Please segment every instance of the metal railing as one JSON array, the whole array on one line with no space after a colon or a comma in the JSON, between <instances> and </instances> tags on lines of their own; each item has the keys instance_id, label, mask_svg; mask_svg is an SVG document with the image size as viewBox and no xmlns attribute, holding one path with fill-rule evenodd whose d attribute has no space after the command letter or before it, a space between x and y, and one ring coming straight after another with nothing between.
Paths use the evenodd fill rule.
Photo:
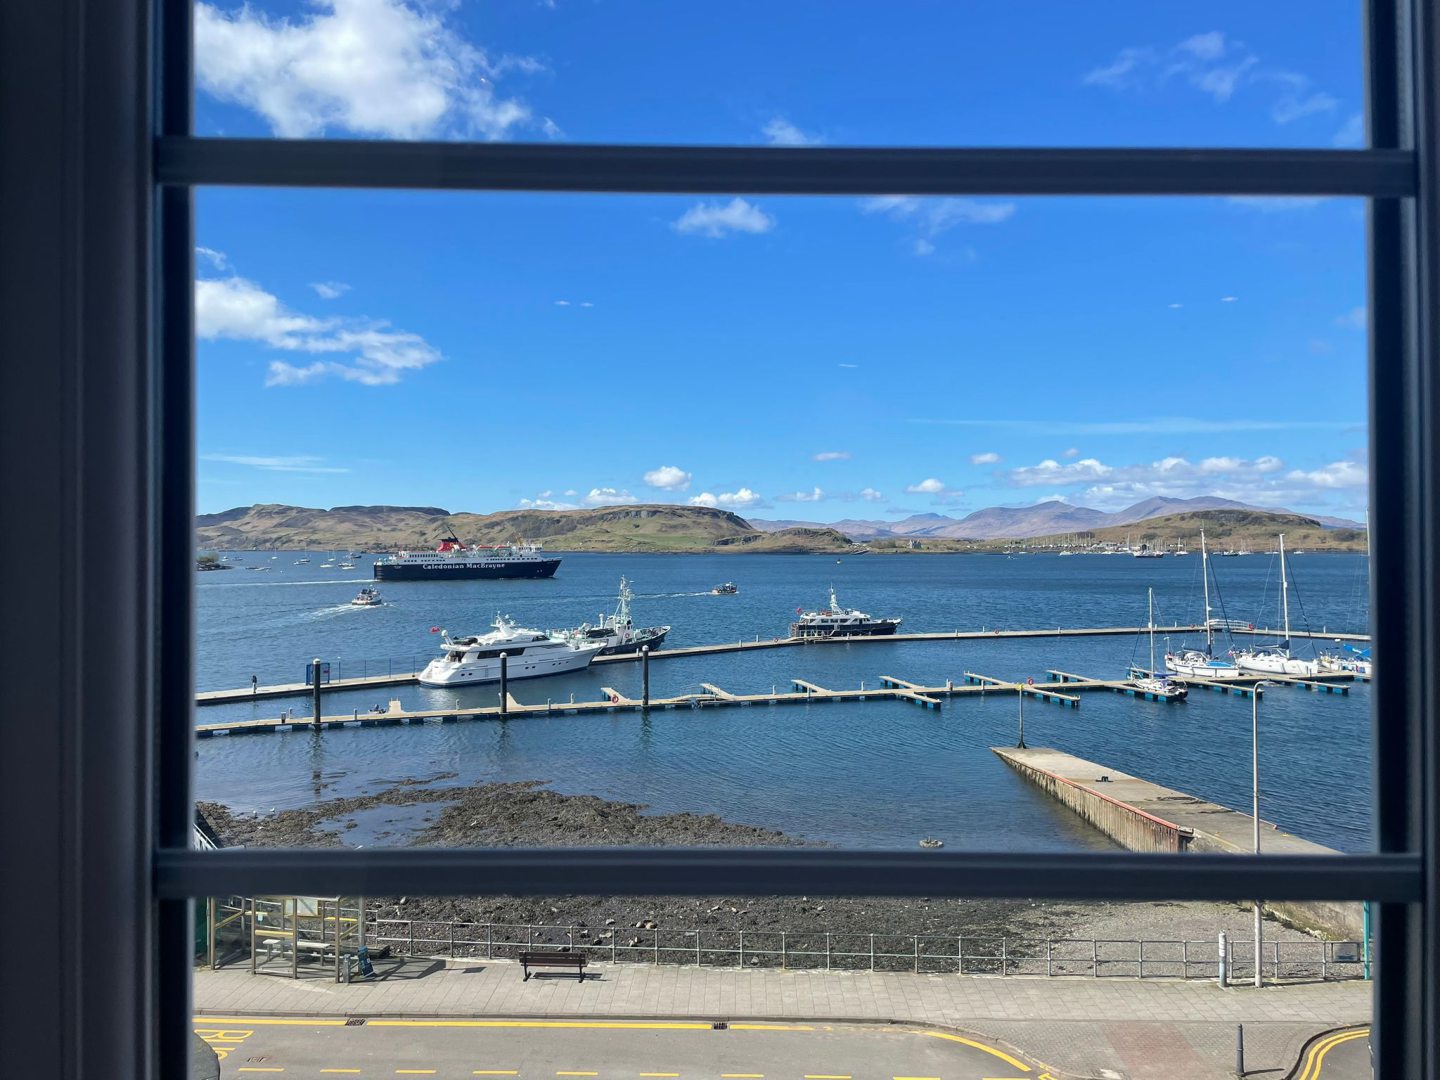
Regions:
<instances>
[{"instance_id":1,"label":"metal railing","mask_svg":"<svg viewBox=\"0 0 1440 1080\"><path fill-rule=\"evenodd\" d=\"M1217 940L1038 939L983 936L904 935L807 931L699 930L639 927L480 923L370 917L367 921L366 944L406 955L456 958L513 959L527 949L566 949L606 962L711 966L768 967L787 969L1014 976L1216 979L1221 966ZM1304 939L1266 941L1263 951L1265 977L1275 980L1339 980L1365 977L1360 943ZM1229 941L1225 966L1232 980L1254 976L1254 948L1248 941Z\"/></svg>"}]
</instances>

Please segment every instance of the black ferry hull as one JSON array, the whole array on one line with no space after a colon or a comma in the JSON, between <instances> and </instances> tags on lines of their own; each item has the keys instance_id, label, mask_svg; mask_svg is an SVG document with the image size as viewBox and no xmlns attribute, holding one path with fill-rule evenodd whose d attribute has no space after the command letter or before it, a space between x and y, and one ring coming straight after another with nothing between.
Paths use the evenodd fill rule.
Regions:
<instances>
[{"instance_id":1,"label":"black ferry hull","mask_svg":"<svg viewBox=\"0 0 1440 1080\"><path fill-rule=\"evenodd\" d=\"M638 654L642 647L648 646L653 653L662 646L668 631L656 635L634 639L628 642L607 647L603 649L599 655L619 655Z\"/></svg>"},{"instance_id":2,"label":"black ferry hull","mask_svg":"<svg viewBox=\"0 0 1440 1080\"><path fill-rule=\"evenodd\" d=\"M561 562L560 558L517 561L457 560L421 565L391 564L378 561L373 566L373 578L378 581L400 581L474 579L536 579L553 577Z\"/></svg>"}]
</instances>

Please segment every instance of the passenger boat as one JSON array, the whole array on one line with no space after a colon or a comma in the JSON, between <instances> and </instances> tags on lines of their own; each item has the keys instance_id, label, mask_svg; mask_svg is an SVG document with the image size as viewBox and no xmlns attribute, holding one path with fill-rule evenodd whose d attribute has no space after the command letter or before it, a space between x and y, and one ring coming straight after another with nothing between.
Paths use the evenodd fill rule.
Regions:
<instances>
[{"instance_id":1,"label":"passenger boat","mask_svg":"<svg viewBox=\"0 0 1440 1080\"><path fill-rule=\"evenodd\" d=\"M506 653L507 679L521 679L560 674L585 668L602 651L603 643L583 641L571 635L559 635L536 630L519 628L503 616L497 616L491 632L483 635L452 638L442 629L442 655L428 664L417 678L421 686L448 687L499 681L501 671L501 653Z\"/></svg>"},{"instance_id":2,"label":"passenger boat","mask_svg":"<svg viewBox=\"0 0 1440 1080\"><path fill-rule=\"evenodd\" d=\"M733 582L725 582L712 588L711 595L732 595L738 593L738 588Z\"/></svg>"},{"instance_id":3,"label":"passenger boat","mask_svg":"<svg viewBox=\"0 0 1440 1080\"><path fill-rule=\"evenodd\" d=\"M571 633L582 640L602 645L600 655L632 654L647 646L653 651L661 646L671 627L667 625L642 628L634 627L628 603L634 598L627 579L622 576L616 610L610 615L600 613L597 625L584 624Z\"/></svg>"},{"instance_id":4,"label":"passenger boat","mask_svg":"<svg viewBox=\"0 0 1440 1080\"><path fill-rule=\"evenodd\" d=\"M829 608L809 612L797 607L798 620L791 624L791 636L803 638L822 638L848 636L877 636L894 634L901 623L901 619L875 618L856 609L845 609L839 604L835 591L831 588Z\"/></svg>"},{"instance_id":5,"label":"passenger boat","mask_svg":"<svg viewBox=\"0 0 1440 1080\"><path fill-rule=\"evenodd\" d=\"M376 589L369 586L362 588L351 602L352 606L379 606L382 602L380 595Z\"/></svg>"},{"instance_id":6,"label":"passenger boat","mask_svg":"<svg viewBox=\"0 0 1440 1080\"><path fill-rule=\"evenodd\" d=\"M532 579L553 577L560 564L559 558L545 556L540 546L528 543L494 546L464 545L452 534L441 540L434 552L402 551L376 560L372 567L375 580L493 579L510 578Z\"/></svg>"},{"instance_id":7,"label":"passenger boat","mask_svg":"<svg viewBox=\"0 0 1440 1080\"><path fill-rule=\"evenodd\" d=\"M1280 533L1278 546L1282 603L1283 637L1280 642L1273 644L1264 644L1231 653L1236 663L1243 671L1261 674L1277 674L1303 677L1314 676L1320 672L1322 663L1317 659L1308 659L1292 656L1291 651L1289 605L1288 598L1289 588L1284 545L1284 535Z\"/></svg>"},{"instance_id":8,"label":"passenger boat","mask_svg":"<svg viewBox=\"0 0 1440 1080\"><path fill-rule=\"evenodd\" d=\"M1203 529L1201 535L1201 557L1204 603L1206 641L1204 650L1197 649L1167 650L1164 658L1166 670L1174 674L1213 680L1223 680L1239 678L1243 674L1233 661L1224 657L1215 657L1213 649L1215 621L1212 617L1208 561L1209 557Z\"/></svg>"}]
</instances>

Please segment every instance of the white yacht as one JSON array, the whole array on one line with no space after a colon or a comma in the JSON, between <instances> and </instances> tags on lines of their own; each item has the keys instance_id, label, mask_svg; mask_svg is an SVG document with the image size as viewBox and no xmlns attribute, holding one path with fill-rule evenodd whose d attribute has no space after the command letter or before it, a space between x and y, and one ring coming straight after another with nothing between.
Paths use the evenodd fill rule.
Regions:
<instances>
[{"instance_id":1,"label":"white yacht","mask_svg":"<svg viewBox=\"0 0 1440 1080\"><path fill-rule=\"evenodd\" d=\"M1179 675L1214 680L1238 679L1243 674L1236 664L1228 658L1214 656L1214 623L1210 601L1208 557L1205 535L1202 529L1201 536L1201 558L1204 601L1206 643L1204 650L1196 649L1167 650L1164 658L1166 671Z\"/></svg>"},{"instance_id":2,"label":"white yacht","mask_svg":"<svg viewBox=\"0 0 1440 1080\"><path fill-rule=\"evenodd\" d=\"M833 586L830 591L829 608L809 612L797 607L798 620L791 624L791 636L804 638L857 636L877 636L894 634L900 625L901 619L877 619L856 609L844 609L838 602Z\"/></svg>"},{"instance_id":3,"label":"white yacht","mask_svg":"<svg viewBox=\"0 0 1440 1080\"><path fill-rule=\"evenodd\" d=\"M1156 667L1155 630L1153 596L1153 587L1148 592L1148 621L1150 664L1147 674L1141 677L1132 676L1131 685L1140 692L1154 698L1165 701L1185 700L1188 695L1188 688L1185 683L1161 674Z\"/></svg>"},{"instance_id":4,"label":"white yacht","mask_svg":"<svg viewBox=\"0 0 1440 1080\"><path fill-rule=\"evenodd\" d=\"M1289 587L1285 558L1284 535L1280 533L1278 548L1280 567L1283 625L1283 639L1278 643L1271 645L1260 645L1233 652L1237 665L1246 672L1287 675L1302 677L1314 676L1321 671L1320 660L1299 658L1291 655L1290 625L1288 595Z\"/></svg>"},{"instance_id":5,"label":"white yacht","mask_svg":"<svg viewBox=\"0 0 1440 1080\"><path fill-rule=\"evenodd\" d=\"M483 635L452 638L442 629L442 655L428 664L417 679L422 686L443 687L494 682L500 680L500 653L507 653L507 679L522 679L558 674L585 668L604 647L604 642L590 642L566 635L562 636L531 629L518 628L504 616L497 616L491 632Z\"/></svg>"}]
</instances>

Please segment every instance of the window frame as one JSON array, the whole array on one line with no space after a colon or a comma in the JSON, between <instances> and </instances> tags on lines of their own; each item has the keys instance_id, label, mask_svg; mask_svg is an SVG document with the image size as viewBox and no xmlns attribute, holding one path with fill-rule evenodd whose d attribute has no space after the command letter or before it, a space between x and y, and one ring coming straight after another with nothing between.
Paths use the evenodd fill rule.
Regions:
<instances>
[{"instance_id":1,"label":"window frame","mask_svg":"<svg viewBox=\"0 0 1440 1080\"><path fill-rule=\"evenodd\" d=\"M106 550L136 568L119 583L69 564L83 552L57 543L55 566L26 566L3 616L5 652L35 676L18 703L55 723L0 727L0 760L36 762L36 776L6 774L0 805L21 821L47 806L29 844L0 838L0 855L22 857L56 890L52 925L64 970L18 1005L14 1023L50 1024L60 1037L36 1048L41 1075L82 1076L98 1063L131 1076L181 1075L188 1055L192 899L224 892L374 893L402 878L410 894L585 892L711 892L1208 899L1260 894L1293 899L1376 900L1376 1059L1379 1075L1440 1080L1440 527L1440 382L1434 375L1440 351L1440 19L1429 0L1370 0L1364 13L1369 149L1348 151L662 147L207 139L192 136L191 0L24 0L0 9L1 67L57 90L41 107L0 94L0 119L26 151L7 150L0 177L27 195L30 220L0 201L12 242L0 246L0 270L35 274L37 291L0 296L0 345L43 349L56 365L0 402L0 449L19 455L33 442L25 480L54 481L36 512L53 536L83 537L109 523ZM1372 634L1387 670L1374 684L1375 854L1326 857L747 850L417 850L196 852L188 848L191 823L194 469L193 188L228 184L304 187L778 194L1339 195L1369 198ZM95 641L84 669L68 672L54 654L80 628ZM2 535L0 566L32 560L31 539ZM6 497L28 491L8 467L0 471ZM24 916L13 897L0 895L0 912ZM104 972L80 963L102 948Z\"/></svg>"}]
</instances>

